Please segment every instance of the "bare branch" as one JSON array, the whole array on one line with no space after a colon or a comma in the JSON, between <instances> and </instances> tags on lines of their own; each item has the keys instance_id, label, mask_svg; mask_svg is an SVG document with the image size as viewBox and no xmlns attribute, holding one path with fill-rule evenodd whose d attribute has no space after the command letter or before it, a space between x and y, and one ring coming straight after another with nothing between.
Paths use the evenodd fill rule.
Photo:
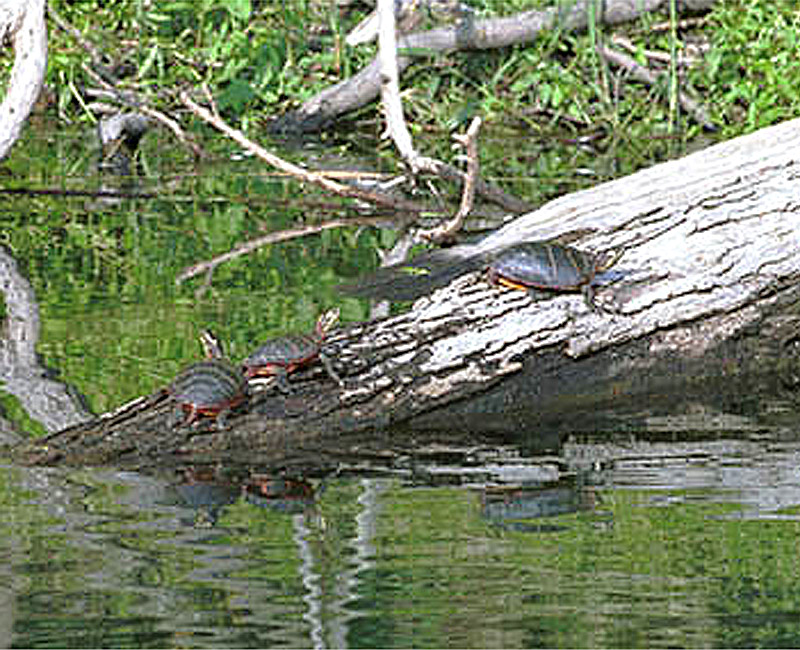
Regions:
<instances>
[{"instance_id":1,"label":"bare branch","mask_svg":"<svg viewBox=\"0 0 800 650\"><path fill-rule=\"evenodd\" d=\"M13 45L15 56L14 63L5 90L5 97L0 105L0 159L4 158L19 136L30 112L38 97L43 83L47 62L47 34L44 19L44 0L26 0L0 4L0 48L8 38Z\"/></svg>"},{"instance_id":2,"label":"bare branch","mask_svg":"<svg viewBox=\"0 0 800 650\"><path fill-rule=\"evenodd\" d=\"M453 139L466 150L467 164L461 203L458 211L451 220L435 228L418 232L417 236L422 239L426 239L435 242L440 242L450 239L460 230L474 203L475 190L478 177L479 164L477 146L477 137L481 122L480 117L475 117L464 135L456 134Z\"/></svg>"},{"instance_id":3,"label":"bare branch","mask_svg":"<svg viewBox=\"0 0 800 650\"><path fill-rule=\"evenodd\" d=\"M657 85L659 81L658 76L625 54L598 44L597 49L598 53L611 63L626 70L636 79L652 86ZM678 100L682 108L706 129L716 130L716 127L709 117L703 106L682 91L678 91Z\"/></svg>"}]
</instances>

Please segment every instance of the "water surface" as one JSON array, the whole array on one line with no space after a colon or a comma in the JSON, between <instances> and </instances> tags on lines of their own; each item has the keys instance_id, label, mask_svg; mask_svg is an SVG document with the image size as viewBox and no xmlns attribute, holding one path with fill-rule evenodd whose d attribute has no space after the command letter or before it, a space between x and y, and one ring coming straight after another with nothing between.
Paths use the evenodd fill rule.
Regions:
<instances>
[{"instance_id":1,"label":"water surface","mask_svg":"<svg viewBox=\"0 0 800 650\"><path fill-rule=\"evenodd\" d=\"M792 416L773 426L745 418L722 420L711 414L669 431L596 432L591 438L521 427L518 436L401 460L393 466L330 476L251 476L242 481L204 471L147 476L106 468L77 470L0 466L0 572L0 642L11 647L590 647L799 646L800 624L796 553L800 491L798 432ZM141 174L122 180L96 175L92 151L81 133L37 137L30 129L5 166L4 188L69 189L77 194L0 195L0 238L30 282L40 310L41 336L36 349L50 376L73 387L97 413L160 387L201 353L196 335L208 326L227 342L232 358L243 358L259 340L287 331L310 330L321 310L339 305L345 323L369 318L369 304L337 294L335 286L377 264L376 246L391 244L393 231L356 227L270 246L221 266L211 276L175 284L181 270L265 233L347 213L350 209L272 174L224 144L210 161L196 167L183 152L147 135ZM580 174L545 168L553 146L533 142L509 164L519 190L540 176L553 194L525 196L534 202L629 169L625 155L585 155L573 148L563 155ZM44 431L10 391L2 393L3 431L18 437ZM350 160L329 148L303 154L317 163L385 170L381 154ZM122 189L123 196L91 196L91 189ZM530 444L532 439L553 441L544 447Z\"/></svg>"}]
</instances>

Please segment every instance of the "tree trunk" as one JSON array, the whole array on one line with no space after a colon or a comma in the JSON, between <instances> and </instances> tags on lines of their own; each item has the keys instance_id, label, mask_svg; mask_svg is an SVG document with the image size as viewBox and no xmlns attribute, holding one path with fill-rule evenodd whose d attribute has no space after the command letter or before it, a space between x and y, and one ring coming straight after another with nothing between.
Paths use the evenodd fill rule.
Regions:
<instances>
[{"instance_id":1,"label":"tree trunk","mask_svg":"<svg viewBox=\"0 0 800 650\"><path fill-rule=\"evenodd\" d=\"M40 93L46 69L47 59L47 36L44 15L45 5L44 0L11 0L0 5L0 48L7 39L14 45L15 59L7 85L5 97L0 105L0 160L4 158L19 136L20 132Z\"/></svg>"},{"instance_id":2,"label":"tree trunk","mask_svg":"<svg viewBox=\"0 0 800 650\"><path fill-rule=\"evenodd\" d=\"M546 444L541 435L645 425L665 416L674 422L697 413L718 414L726 426L758 427L761 420L791 406L793 391L800 383L800 336L797 279L800 275L800 120L790 121L553 201L473 245L460 247L461 256L482 254L521 240L551 239L571 232L583 235L574 245L587 251L624 250L612 282L598 288L596 301L608 309L591 312L580 294L558 293L536 301L523 292L491 286L480 272L468 273L416 303L408 313L387 319L349 325L331 334L324 347L345 383L340 388L318 367L292 376L293 392L285 396L272 388L254 397L247 411L228 420L231 428L219 432L210 421L197 428L170 428L164 423L173 406L165 392L86 425L80 425L18 450L20 459L27 462L108 463L144 468L171 463L231 462L270 467L320 469L358 461L391 464L424 440L468 440L485 435L530 434L530 444Z\"/></svg>"}]
</instances>

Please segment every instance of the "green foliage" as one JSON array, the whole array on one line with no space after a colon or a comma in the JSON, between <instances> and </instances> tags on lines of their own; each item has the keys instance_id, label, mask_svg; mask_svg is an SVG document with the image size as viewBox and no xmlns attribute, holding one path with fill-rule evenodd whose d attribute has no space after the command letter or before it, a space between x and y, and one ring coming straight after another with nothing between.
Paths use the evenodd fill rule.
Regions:
<instances>
[{"instance_id":1,"label":"green foliage","mask_svg":"<svg viewBox=\"0 0 800 650\"><path fill-rule=\"evenodd\" d=\"M223 115L228 119L249 118L252 113L286 99L301 100L329 82L328 71L341 75L344 62L333 40L339 37L338 23L319 7L303 2L285 4L259 3L255 6L248 0L205 0L198 2L139 3L135 2L104 3L92 0L80 3L62 4L54 1L55 8L105 56L104 64L123 84L151 96L154 103L174 103L177 88L196 89L203 85L210 89ZM81 65L86 56L67 35L54 31L51 41L49 80L59 91L58 101L62 114L80 113L85 100L78 89L89 81ZM308 32L314 24L327 31L324 48Z\"/></svg>"},{"instance_id":2,"label":"green foliage","mask_svg":"<svg viewBox=\"0 0 800 650\"><path fill-rule=\"evenodd\" d=\"M800 97L797 92L800 82L800 61L797 56L800 39L800 13L795 2L788 0L750 2L740 1L723 3L710 15L710 48L703 67L698 73L698 82L704 84L711 104L727 126L726 132L731 135L745 131L750 131L797 116L800 112Z\"/></svg>"},{"instance_id":3,"label":"green foliage","mask_svg":"<svg viewBox=\"0 0 800 650\"><path fill-rule=\"evenodd\" d=\"M670 3L673 30L651 30L650 25L665 16L644 16L637 24L615 27L639 47L637 61L653 67L643 52L648 49L670 54L672 63L664 71L664 84L654 89L633 81L622 71L609 68L596 53L595 44L607 41L611 30L593 21L585 35L555 31L540 36L534 43L498 52L468 52L449 55L417 53L419 60L404 77L406 108L412 128L442 134L432 154L449 147L449 131L467 123L474 114L481 114L488 126L500 123L529 129L541 136L555 129L576 132L601 129L641 150L641 155L651 161L670 154L670 147L652 141L651 135L697 132L697 126L677 110L677 90L693 92L712 108L716 119L726 124L729 136L796 115L800 67L796 55L800 19L792 0L717 3L702 31L676 30L675 2ZM106 57L105 64L131 87L149 94L155 103L173 103L175 89L208 87L226 119L250 125L265 111L274 114L309 97L360 68L374 53L374 47L346 48L341 37L363 16L352 10L332 11L316 2L267 3L244 0L214 0L143 3L131 0L115 3L88 0L72 3L53 3ZM63 115L85 115L83 53L66 34L52 30L50 84L58 90L58 104ZM550 7L555 3L514 0L484 0L471 3L480 17L508 15L525 9ZM687 74L675 65L676 58L697 41L710 45L700 63Z\"/></svg>"}]
</instances>

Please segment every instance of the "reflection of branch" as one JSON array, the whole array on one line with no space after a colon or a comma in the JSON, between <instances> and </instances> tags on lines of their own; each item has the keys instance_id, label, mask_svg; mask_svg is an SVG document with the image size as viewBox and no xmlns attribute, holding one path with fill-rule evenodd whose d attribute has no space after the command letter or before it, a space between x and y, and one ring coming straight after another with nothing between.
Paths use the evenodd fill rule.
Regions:
<instances>
[{"instance_id":1,"label":"reflection of branch","mask_svg":"<svg viewBox=\"0 0 800 650\"><path fill-rule=\"evenodd\" d=\"M184 90L180 96L184 104L196 115L222 132L245 149L276 168L300 180L308 182L341 196L360 199L374 204L391 207L397 210L413 212L430 212L429 208L418 203L404 199L389 196L338 183L327 178L322 173L310 171L288 162L273 154L249 139L240 131L231 127L217 115L195 103Z\"/></svg>"},{"instance_id":2,"label":"reflection of branch","mask_svg":"<svg viewBox=\"0 0 800 650\"><path fill-rule=\"evenodd\" d=\"M89 419L90 415L76 397L65 384L48 378L46 369L41 366L34 350L39 338L40 326L38 305L33 289L27 279L20 274L15 260L8 252L0 247L0 284L6 309L6 317L0 340L0 381L5 391L14 395L31 418L35 420L51 432L56 431Z\"/></svg>"},{"instance_id":3,"label":"reflection of branch","mask_svg":"<svg viewBox=\"0 0 800 650\"><path fill-rule=\"evenodd\" d=\"M231 250L210 260L198 263L184 269L176 278L176 283L180 283L202 273L211 274L218 265L249 253L268 244L289 240L314 234L330 229L356 225L373 224L377 223L379 218L373 219L335 219L320 224L303 226L299 228L279 231L239 244Z\"/></svg>"}]
</instances>

